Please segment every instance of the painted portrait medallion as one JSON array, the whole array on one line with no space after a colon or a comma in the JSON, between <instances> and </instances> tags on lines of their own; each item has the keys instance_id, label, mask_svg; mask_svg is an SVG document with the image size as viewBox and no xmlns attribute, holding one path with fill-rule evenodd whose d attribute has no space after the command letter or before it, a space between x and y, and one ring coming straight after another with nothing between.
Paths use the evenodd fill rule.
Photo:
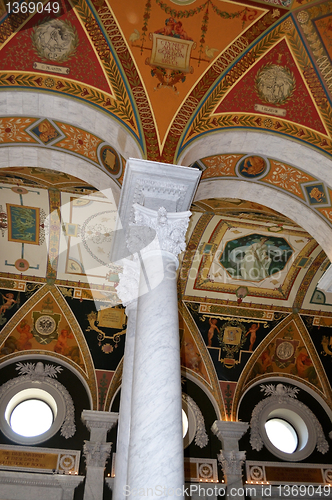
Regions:
<instances>
[{"instance_id":1,"label":"painted portrait medallion","mask_svg":"<svg viewBox=\"0 0 332 500\"><path fill-rule=\"evenodd\" d=\"M253 156L249 156L243 159L239 164L238 170L240 175L247 178L256 178L261 176L266 173L267 167L267 161L263 158L259 156Z\"/></svg>"},{"instance_id":2,"label":"painted portrait medallion","mask_svg":"<svg viewBox=\"0 0 332 500\"><path fill-rule=\"evenodd\" d=\"M116 151L111 147L107 145L106 145L101 148L100 155L101 161L103 165L112 175L116 175L119 173L120 169L120 160L118 155Z\"/></svg>"},{"instance_id":3,"label":"painted portrait medallion","mask_svg":"<svg viewBox=\"0 0 332 500\"><path fill-rule=\"evenodd\" d=\"M74 55L78 44L78 37L76 29L70 22L57 19L53 19L34 28L31 37L34 48L40 57L41 59L60 63L66 61Z\"/></svg>"},{"instance_id":4,"label":"painted portrait medallion","mask_svg":"<svg viewBox=\"0 0 332 500\"><path fill-rule=\"evenodd\" d=\"M267 64L260 69L257 73L255 81L255 88L258 95L262 101L275 105L282 105L291 97L295 89L295 79L293 73L288 68L273 64Z\"/></svg>"}]
</instances>

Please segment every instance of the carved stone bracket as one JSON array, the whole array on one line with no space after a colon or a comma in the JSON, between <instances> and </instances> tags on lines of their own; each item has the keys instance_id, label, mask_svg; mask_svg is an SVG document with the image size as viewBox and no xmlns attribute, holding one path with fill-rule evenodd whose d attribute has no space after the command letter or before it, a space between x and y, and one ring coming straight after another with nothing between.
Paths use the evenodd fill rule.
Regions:
<instances>
[{"instance_id":1,"label":"carved stone bracket","mask_svg":"<svg viewBox=\"0 0 332 500\"><path fill-rule=\"evenodd\" d=\"M142 226L146 226L156 232L156 237L150 244L147 240L147 250L162 250L172 253L176 258L181 251L185 250L185 237L189 222L189 218L192 212L188 211L178 213L174 212L170 213L164 207L160 207L157 211L152 210L134 203L135 225ZM130 249L134 249L134 243L130 239L130 234L128 244Z\"/></svg>"},{"instance_id":2,"label":"carved stone bracket","mask_svg":"<svg viewBox=\"0 0 332 500\"><path fill-rule=\"evenodd\" d=\"M246 456L245 451L230 451L228 452L221 450L218 456L218 461L220 462L223 472L227 479L230 475L234 476L235 475L242 476L242 467L244 463Z\"/></svg>"},{"instance_id":3,"label":"carved stone bracket","mask_svg":"<svg viewBox=\"0 0 332 500\"><path fill-rule=\"evenodd\" d=\"M113 413L100 411L88 410L83 410L81 418L83 422L90 431L90 442L98 442L102 443L106 442L107 433L116 423L118 419L118 413Z\"/></svg>"},{"instance_id":4,"label":"carved stone bracket","mask_svg":"<svg viewBox=\"0 0 332 500\"><path fill-rule=\"evenodd\" d=\"M86 441L85 440L83 448L83 454L86 462L86 466L101 467L105 467L106 463L111 451L112 443L106 443Z\"/></svg>"}]
</instances>

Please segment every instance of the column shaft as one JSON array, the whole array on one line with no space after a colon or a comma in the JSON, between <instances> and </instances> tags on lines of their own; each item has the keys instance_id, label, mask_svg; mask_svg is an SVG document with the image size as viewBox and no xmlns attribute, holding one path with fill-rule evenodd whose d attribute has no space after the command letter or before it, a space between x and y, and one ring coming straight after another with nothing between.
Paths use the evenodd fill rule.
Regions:
<instances>
[{"instance_id":1,"label":"column shaft","mask_svg":"<svg viewBox=\"0 0 332 500\"><path fill-rule=\"evenodd\" d=\"M163 251L143 253L145 272L150 291L146 293L146 285L143 278L140 282L140 291L138 300L132 404L131 437L129 450L128 479L130 491L150 488L149 496L161 498L175 496L175 490L183 487L184 481L181 390L178 313L176 281L176 266L177 260L171 253Z\"/></svg>"},{"instance_id":2,"label":"column shaft","mask_svg":"<svg viewBox=\"0 0 332 500\"><path fill-rule=\"evenodd\" d=\"M121 389L121 396L119 414L119 418L116 453L114 486L113 493L113 500L119 500L125 497L125 488L128 482L127 477L128 457L130 438L131 408L132 402L133 367L134 359L134 352L137 308L137 300L126 306L127 321L127 325L124 356Z\"/></svg>"}]
</instances>

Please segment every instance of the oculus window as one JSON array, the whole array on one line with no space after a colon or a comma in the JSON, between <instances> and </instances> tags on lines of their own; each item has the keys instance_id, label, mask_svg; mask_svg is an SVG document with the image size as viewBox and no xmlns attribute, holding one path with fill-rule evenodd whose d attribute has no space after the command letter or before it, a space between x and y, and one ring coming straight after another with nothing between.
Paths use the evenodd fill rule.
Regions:
<instances>
[{"instance_id":1,"label":"oculus window","mask_svg":"<svg viewBox=\"0 0 332 500\"><path fill-rule=\"evenodd\" d=\"M271 442L276 448L285 453L294 453L298 447L299 442L297 433L294 427L287 421L283 419L279 418L273 418L265 422L265 429L268 437Z\"/></svg>"},{"instance_id":2,"label":"oculus window","mask_svg":"<svg viewBox=\"0 0 332 500\"><path fill-rule=\"evenodd\" d=\"M54 421L54 417L52 409L44 400L32 398L29 398L16 405L10 413L9 421L9 425L16 434L27 437L40 436L50 429Z\"/></svg>"}]
</instances>

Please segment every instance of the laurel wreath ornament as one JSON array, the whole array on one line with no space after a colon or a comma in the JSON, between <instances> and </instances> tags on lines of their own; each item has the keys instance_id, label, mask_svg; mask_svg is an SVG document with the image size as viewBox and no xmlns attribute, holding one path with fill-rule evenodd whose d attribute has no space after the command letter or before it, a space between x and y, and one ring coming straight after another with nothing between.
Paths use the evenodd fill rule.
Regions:
<instances>
[{"instance_id":1,"label":"laurel wreath ornament","mask_svg":"<svg viewBox=\"0 0 332 500\"><path fill-rule=\"evenodd\" d=\"M256 74L255 83L255 89L260 99L264 102L275 105L282 105L292 97L296 86L296 81L293 72L287 67L275 64L269 63L260 68Z\"/></svg>"},{"instance_id":2,"label":"laurel wreath ornament","mask_svg":"<svg viewBox=\"0 0 332 500\"><path fill-rule=\"evenodd\" d=\"M34 28L31 35L32 44L35 51L42 60L47 61L51 61L55 63L61 63L67 61L75 55L79 40L76 28L67 20L51 19L51 21L49 18L41 23L37 24Z\"/></svg>"}]
</instances>

